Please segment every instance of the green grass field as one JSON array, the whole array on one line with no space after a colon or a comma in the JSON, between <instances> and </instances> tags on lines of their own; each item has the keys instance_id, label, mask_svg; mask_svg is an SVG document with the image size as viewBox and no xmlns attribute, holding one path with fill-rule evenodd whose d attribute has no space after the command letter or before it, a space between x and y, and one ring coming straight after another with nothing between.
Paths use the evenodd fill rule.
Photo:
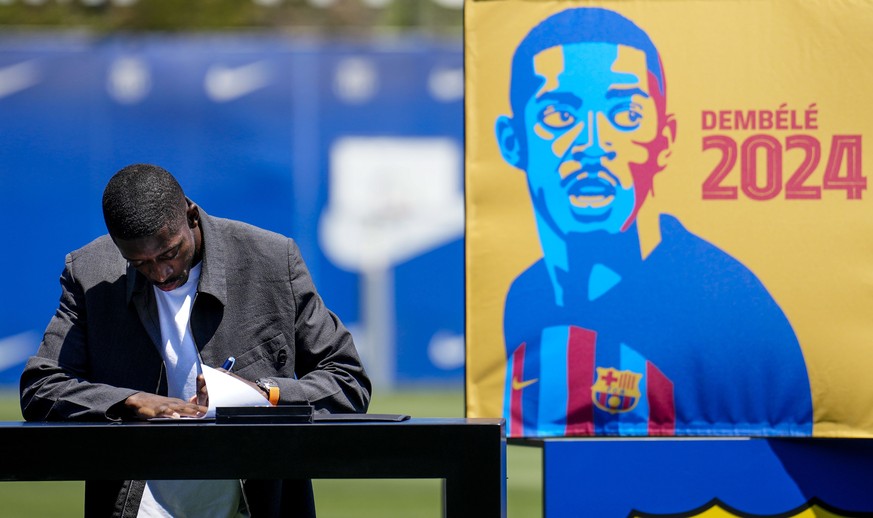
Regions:
<instances>
[{"instance_id":1,"label":"green grass field","mask_svg":"<svg viewBox=\"0 0 873 518\"><path fill-rule=\"evenodd\" d=\"M441 516L441 482L437 480L393 480L315 480L314 487L319 518L425 518ZM83 516L83 482L5 482L0 485L0 516L7 518L60 518ZM537 518L542 516L542 478L541 449L532 447L509 446L507 450L507 509L509 518ZM375 395L370 408L372 413L400 413L420 417L462 417L464 413L463 391L457 390L430 390L416 389ZM0 393L0 421L21 421L17 392Z\"/></svg>"}]
</instances>

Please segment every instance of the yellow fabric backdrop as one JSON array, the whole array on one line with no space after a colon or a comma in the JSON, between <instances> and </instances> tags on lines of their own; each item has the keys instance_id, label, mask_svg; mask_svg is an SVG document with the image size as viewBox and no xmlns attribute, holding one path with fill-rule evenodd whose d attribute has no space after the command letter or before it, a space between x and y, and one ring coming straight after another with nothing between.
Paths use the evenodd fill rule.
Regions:
<instances>
[{"instance_id":1,"label":"yellow fabric backdrop","mask_svg":"<svg viewBox=\"0 0 873 518\"><path fill-rule=\"evenodd\" d=\"M786 199L785 184L804 158L803 151L785 149L788 135L810 135L821 144L821 158L804 185L821 187L834 135L861 136L863 153L873 135L873 2L821 0L634 0L606 2L555 2L492 0L466 3L466 186L467 414L472 417L501 417L506 362L502 327L504 298L513 279L542 255L524 173L503 162L493 132L496 117L510 113L508 88L511 56L524 34L545 17L571 6L602 6L627 16L647 32L662 55L668 90L667 110L678 119L677 138L668 168L655 177L654 196L646 202L644 215L666 211L679 217L686 227L742 261L759 277L786 314L800 342L807 365L813 395L815 436L873 436L873 192L861 189L859 199L849 199L846 189L822 189L820 199ZM736 200L703 199L702 186L717 166L722 152L702 147L707 135L727 135L740 145L752 134L770 135L781 143L783 160L781 190L770 200L752 200L740 188ZM814 123L799 129L739 130L707 127L704 112L782 110L794 111L795 118L814 110ZM721 182L722 186L741 186L739 162ZM871 158L860 167L866 178Z\"/></svg>"}]
</instances>

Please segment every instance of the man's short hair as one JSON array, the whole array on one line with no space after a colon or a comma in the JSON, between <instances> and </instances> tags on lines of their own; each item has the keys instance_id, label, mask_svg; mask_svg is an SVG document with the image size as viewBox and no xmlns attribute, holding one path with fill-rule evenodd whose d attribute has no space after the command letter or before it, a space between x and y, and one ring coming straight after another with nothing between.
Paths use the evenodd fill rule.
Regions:
<instances>
[{"instance_id":1,"label":"man's short hair","mask_svg":"<svg viewBox=\"0 0 873 518\"><path fill-rule=\"evenodd\" d=\"M656 81L660 96L666 95L663 71L658 51L647 34L634 23L625 17L611 10L589 7L567 9L548 17L532 29L517 47L512 63L510 94L510 103L515 117L523 118L523 108L529 100L542 85L543 80L535 75L533 65L534 56L547 49L558 46L579 43L607 43L632 47L643 51L646 56L647 68Z\"/></svg>"},{"instance_id":2,"label":"man's short hair","mask_svg":"<svg viewBox=\"0 0 873 518\"><path fill-rule=\"evenodd\" d=\"M147 164L134 164L123 168L112 177L104 190L102 202L104 218L108 231L113 238L127 240L156 235L164 226L169 226L171 231L176 231L179 222L184 220L186 212L185 196L181 187L175 178L163 168Z\"/></svg>"}]
</instances>

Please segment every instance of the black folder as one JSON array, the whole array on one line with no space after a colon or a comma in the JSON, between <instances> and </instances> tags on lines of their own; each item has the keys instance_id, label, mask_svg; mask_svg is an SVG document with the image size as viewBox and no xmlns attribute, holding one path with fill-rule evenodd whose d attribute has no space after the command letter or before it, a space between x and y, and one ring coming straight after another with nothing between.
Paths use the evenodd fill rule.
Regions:
<instances>
[{"instance_id":1,"label":"black folder","mask_svg":"<svg viewBox=\"0 0 873 518\"><path fill-rule=\"evenodd\" d=\"M264 423L268 424L291 423L312 423L314 411L312 405L281 405L275 406L231 407L216 407L216 423Z\"/></svg>"}]
</instances>

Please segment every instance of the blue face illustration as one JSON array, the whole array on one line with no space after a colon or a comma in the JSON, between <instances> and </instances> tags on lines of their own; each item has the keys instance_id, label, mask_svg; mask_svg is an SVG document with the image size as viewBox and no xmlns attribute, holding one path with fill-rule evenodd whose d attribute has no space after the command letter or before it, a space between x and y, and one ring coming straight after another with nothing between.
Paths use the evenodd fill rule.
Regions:
<instances>
[{"instance_id":1,"label":"blue face illustration","mask_svg":"<svg viewBox=\"0 0 873 518\"><path fill-rule=\"evenodd\" d=\"M651 94L645 52L632 47L608 43L576 43L548 48L534 56L533 70L543 83L526 104L521 115L527 154L526 169L530 192L539 217L547 219L559 234L604 230L611 233L618 233L634 215L638 194L635 189L635 175L651 163L652 143L659 134L658 110ZM498 139L503 146L507 139L500 131L522 131L518 126L498 121Z\"/></svg>"}]
</instances>

